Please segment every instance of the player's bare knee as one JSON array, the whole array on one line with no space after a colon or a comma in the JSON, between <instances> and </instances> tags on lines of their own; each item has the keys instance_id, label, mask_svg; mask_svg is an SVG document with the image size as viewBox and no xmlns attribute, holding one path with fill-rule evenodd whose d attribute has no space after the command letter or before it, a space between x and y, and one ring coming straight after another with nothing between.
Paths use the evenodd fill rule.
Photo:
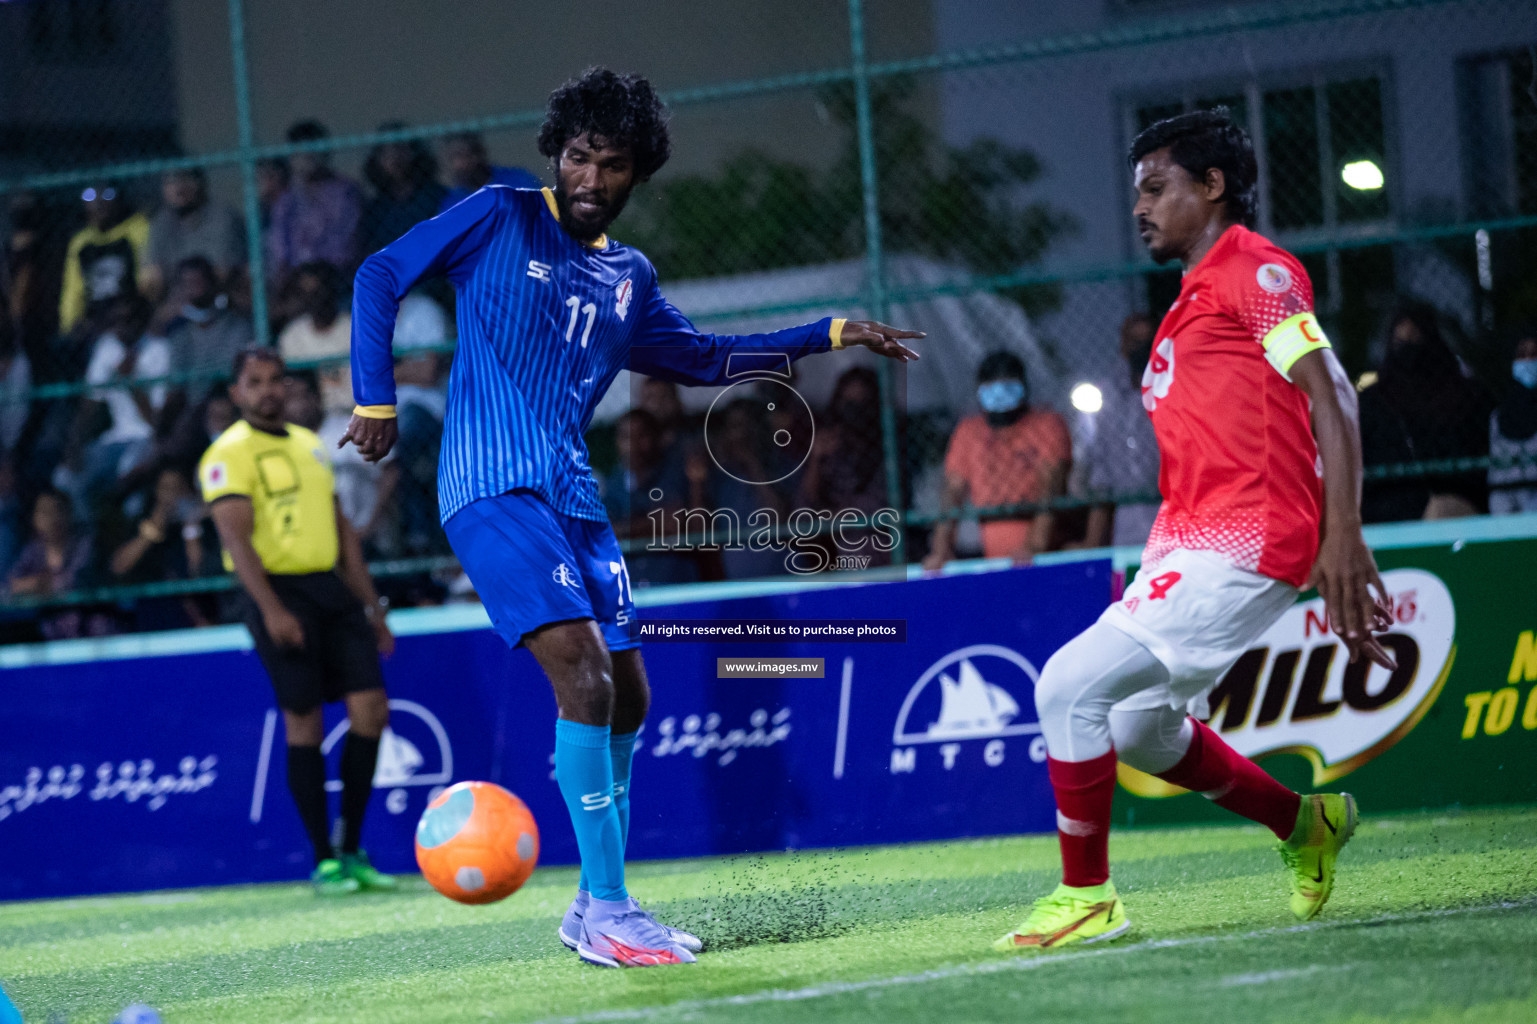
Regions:
<instances>
[{"instance_id":1,"label":"player's bare knee","mask_svg":"<svg viewBox=\"0 0 1537 1024\"><path fill-rule=\"evenodd\" d=\"M287 745L303 747L320 745L323 738L323 722L322 709L318 706L306 711L298 712L283 709Z\"/></svg>"},{"instance_id":2,"label":"player's bare knee","mask_svg":"<svg viewBox=\"0 0 1537 1024\"><path fill-rule=\"evenodd\" d=\"M378 738L387 726L389 721L389 709L387 696L383 689L372 689L349 694L346 700L350 731L366 738Z\"/></svg>"},{"instance_id":3,"label":"player's bare knee","mask_svg":"<svg viewBox=\"0 0 1537 1024\"><path fill-rule=\"evenodd\" d=\"M614 703L612 719L613 732L622 734L634 732L639 729L649 711L650 695L649 685L640 651L631 650L612 653L614 688Z\"/></svg>"}]
</instances>

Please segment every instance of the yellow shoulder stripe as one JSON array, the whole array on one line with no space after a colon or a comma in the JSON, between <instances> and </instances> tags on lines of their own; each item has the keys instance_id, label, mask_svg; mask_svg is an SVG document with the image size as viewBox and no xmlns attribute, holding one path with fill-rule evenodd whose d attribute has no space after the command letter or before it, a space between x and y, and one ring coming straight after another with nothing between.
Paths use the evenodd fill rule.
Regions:
<instances>
[{"instance_id":1,"label":"yellow shoulder stripe","mask_svg":"<svg viewBox=\"0 0 1537 1024\"><path fill-rule=\"evenodd\" d=\"M1267 333L1262 342L1268 360L1281 374L1289 379L1289 370L1303 356L1310 352L1331 347L1313 311L1306 311L1287 318Z\"/></svg>"}]
</instances>

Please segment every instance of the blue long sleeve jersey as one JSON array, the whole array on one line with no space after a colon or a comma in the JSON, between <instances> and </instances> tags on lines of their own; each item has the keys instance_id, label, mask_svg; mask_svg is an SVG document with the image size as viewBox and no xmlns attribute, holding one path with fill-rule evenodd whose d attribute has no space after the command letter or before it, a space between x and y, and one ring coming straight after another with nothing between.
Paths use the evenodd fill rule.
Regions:
<instances>
[{"instance_id":1,"label":"blue long sleeve jersey","mask_svg":"<svg viewBox=\"0 0 1537 1024\"><path fill-rule=\"evenodd\" d=\"M836 346L844 321L827 320L763 335L720 336L701 333L659 293L655 269L639 251L605 238L584 246L561 229L552 192L489 185L366 259L355 277L351 361L355 398L363 415L388 415L396 400L391 345L398 303L421 279L445 274L456 287L458 344L453 360L438 471L441 521L445 522L472 501L522 488L534 490L557 512L589 520L606 519L584 438L594 410L621 367L688 385L720 384L756 370L784 369L786 361Z\"/></svg>"}]
</instances>

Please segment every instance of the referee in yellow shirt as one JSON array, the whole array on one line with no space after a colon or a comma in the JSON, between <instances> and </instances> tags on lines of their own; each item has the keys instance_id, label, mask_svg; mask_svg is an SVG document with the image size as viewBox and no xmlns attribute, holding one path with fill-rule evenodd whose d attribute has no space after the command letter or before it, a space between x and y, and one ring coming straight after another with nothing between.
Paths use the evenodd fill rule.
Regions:
<instances>
[{"instance_id":1,"label":"referee in yellow shirt","mask_svg":"<svg viewBox=\"0 0 1537 1024\"><path fill-rule=\"evenodd\" d=\"M245 621L274 687L286 726L288 784L315 852L316 867L310 879L318 892L328 895L394 887L395 880L374 870L359 843L362 820L370 797L380 741L389 714L379 657L393 652L394 641L365 563L359 538L337 504L334 477L325 447L315 433L283 420L286 368L276 349L250 348L237 355L230 395L243 418L214 440L199 464L199 481L223 545L225 569L235 572L245 596ZM328 828L321 704L344 699L350 724L341 760L342 798L334 832Z\"/></svg>"}]
</instances>

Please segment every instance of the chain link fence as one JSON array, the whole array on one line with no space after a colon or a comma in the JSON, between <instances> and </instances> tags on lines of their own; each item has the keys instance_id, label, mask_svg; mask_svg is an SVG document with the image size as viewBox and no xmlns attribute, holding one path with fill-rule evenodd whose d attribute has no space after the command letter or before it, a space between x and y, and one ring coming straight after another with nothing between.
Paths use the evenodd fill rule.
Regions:
<instances>
[{"instance_id":1,"label":"chain link fence","mask_svg":"<svg viewBox=\"0 0 1537 1024\"><path fill-rule=\"evenodd\" d=\"M1157 505L1157 452L1137 391L1155 325L1179 290L1179 272L1151 265L1132 232L1126 148L1139 130L1168 115L1221 104L1251 133L1261 165L1259 229L1298 255L1313 279L1319 316L1361 392L1369 521L1537 509L1537 392L1516 382L1537 353L1537 11L1519 2L1350 0L1206 8L1117 0L1088 23L1002 3L995 10L850 0L840 42L829 26L775 77L670 88L675 161L635 194L614 233L652 258L669 299L709 332L754 333L830 316L870 317L928 332L920 362L903 367L842 351L710 390L620 376L586 439L636 585L838 571L1139 541ZM353 406L347 364L351 275L362 258L485 183L551 184L531 142L542 116L536 90L512 110L482 110L443 87L391 93L393 108L337 71L273 78L292 56L268 13L170 0L20 0L0 8L0 223L7 241L0 271L0 566L8 582L0 629L14 640L227 621L229 581L191 475L204 447L237 416L224 390L234 352L251 343L278 345L293 371L286 415L335 443ZM382 467L337 453L338 494L396 603L440 602L467 591L436 521L436 452L454 347L454 292L427 281L404 303L395 338L403 445ZM377 66L454 51L467 29L446 22L429 38L395 39ZM978 387L1023 378L1029 397L1025 415L982 413ZM306 46L345 57L348 40L314 31Z\"/></svg>"}]
</instances>

